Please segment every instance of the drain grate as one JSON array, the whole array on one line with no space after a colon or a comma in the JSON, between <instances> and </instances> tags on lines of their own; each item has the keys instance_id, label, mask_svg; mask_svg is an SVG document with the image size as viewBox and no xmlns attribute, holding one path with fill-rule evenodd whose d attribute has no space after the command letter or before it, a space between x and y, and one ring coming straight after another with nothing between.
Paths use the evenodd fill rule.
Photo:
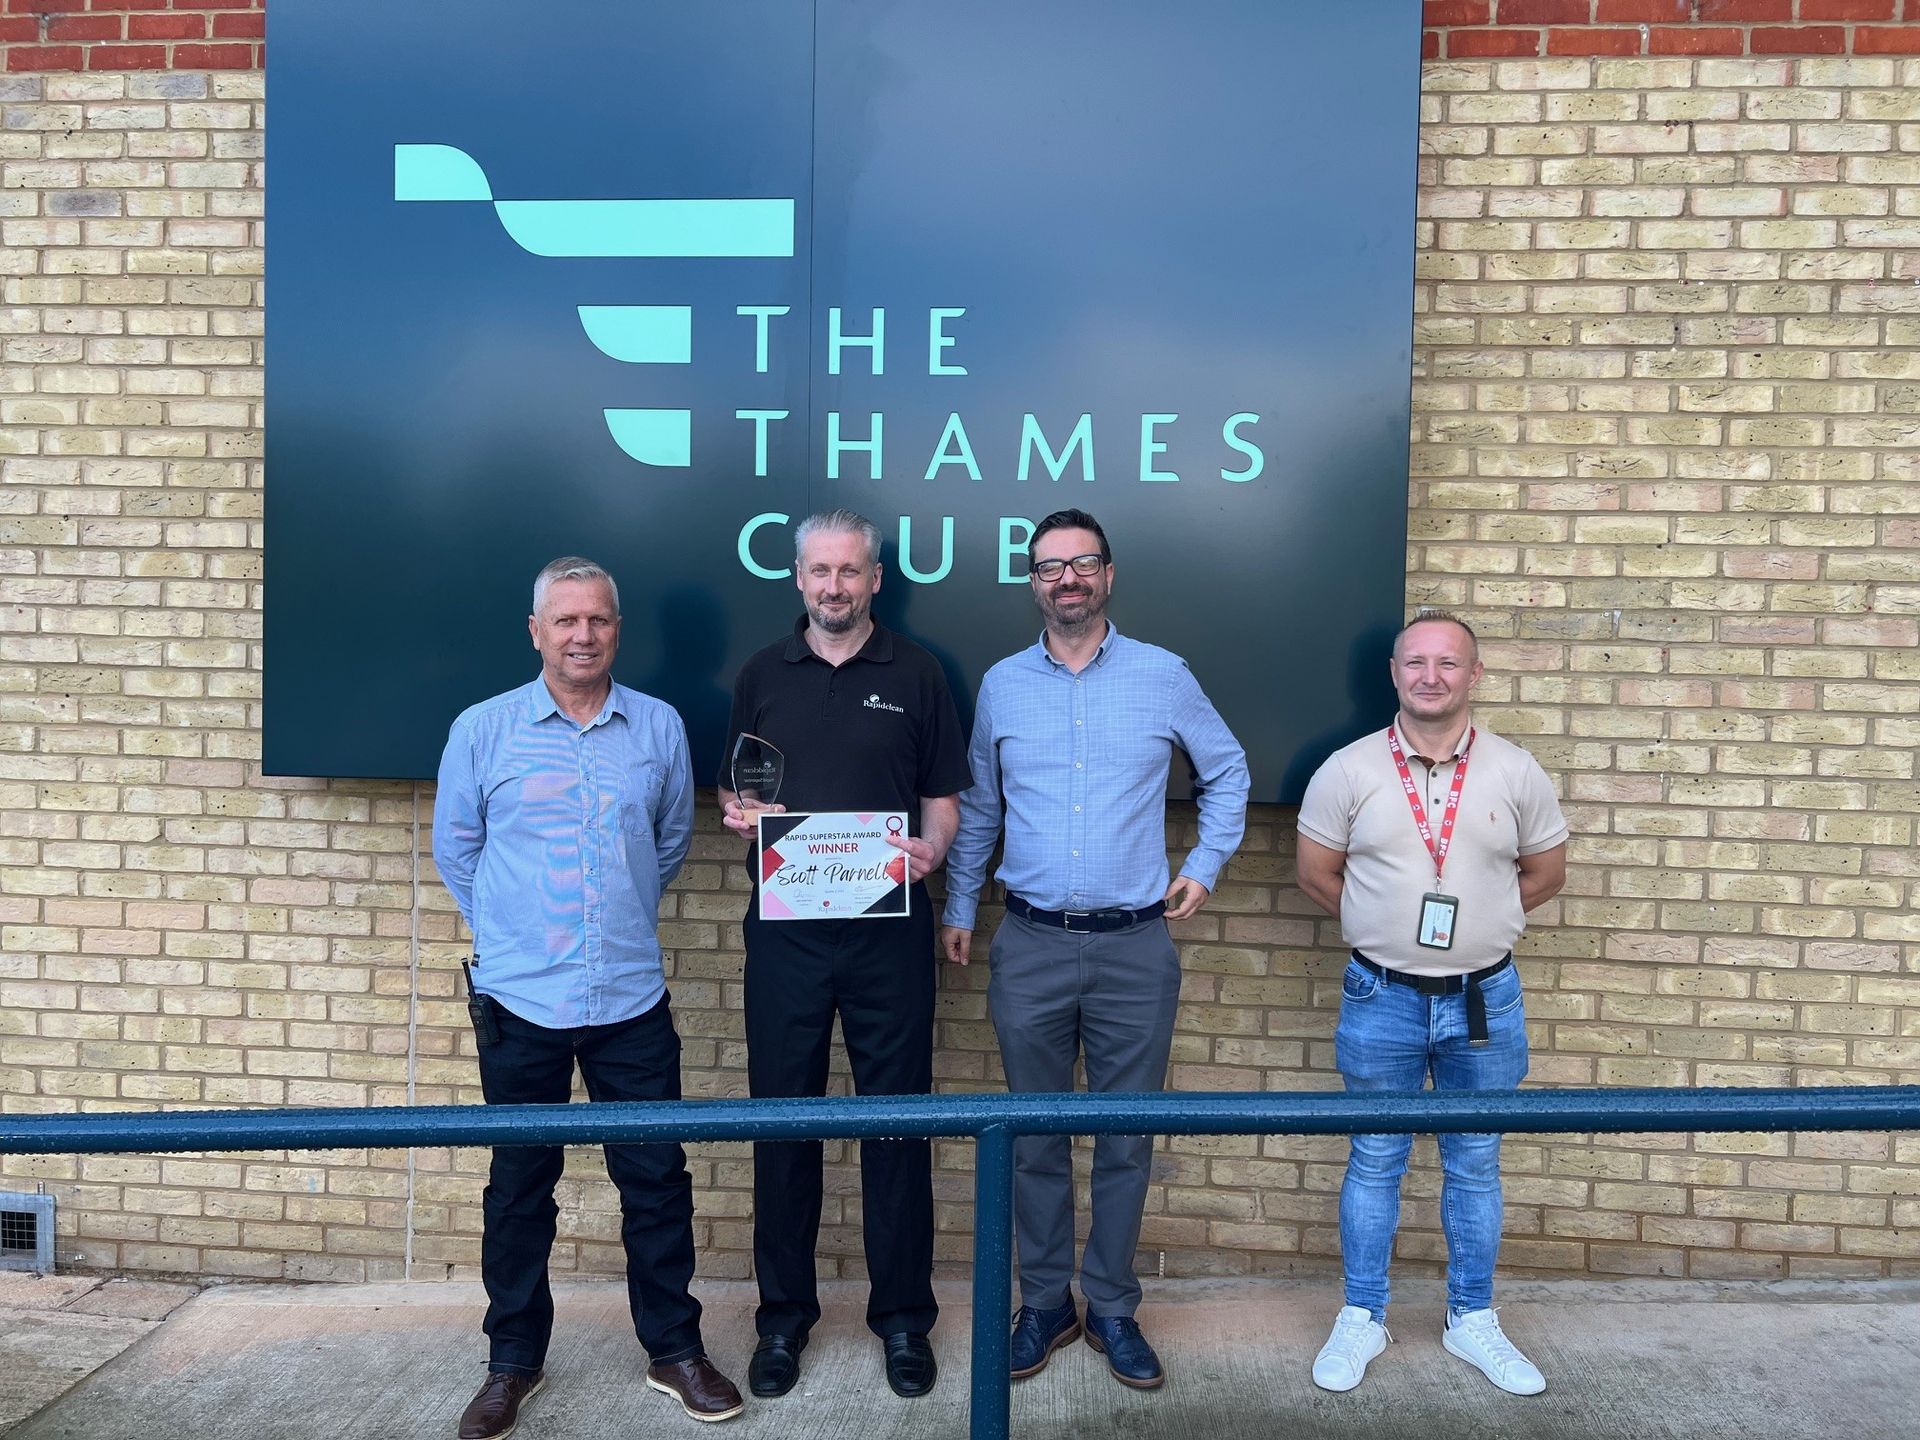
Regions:
<instances>
[{"instance_id":1,"label":"drain grate","mask_svg":"<svg viewBox=\"0 0 1920 1440\"><path fill-rule=\"evenodd\" d=\"M54 1268L54 1197L44 1193L0 1192L0 1271L27 1270L42 1274L52 1273Z\"/></svg>"}]
</instances>

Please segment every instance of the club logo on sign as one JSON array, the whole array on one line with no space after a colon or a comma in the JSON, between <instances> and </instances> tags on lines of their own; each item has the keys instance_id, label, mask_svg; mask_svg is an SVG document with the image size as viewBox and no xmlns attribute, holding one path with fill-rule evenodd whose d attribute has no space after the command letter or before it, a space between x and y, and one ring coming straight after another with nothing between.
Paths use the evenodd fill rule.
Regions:
<instances>
[{"instance_id":1,"label":"club logo on sign","mask_svg":"<svg viewBox=\"0 0 1920 1440\"><path fill-rule=\"evenodd\" d=\"M794 254L795 204L792 198L750 199L497 200L482 167L463 150L444 144L397 144L394 148L394 197L396 201L476 202L491 205L508 235L528 254L545 257L646 258L777 258ZM588 339L607 357L631 364L691 364L693 313L691 306L638 304L576 306ZM662 468L687 468L691 463L692 413L687 409L612 408L602 411L609 433L622 450L639 463ZM762 307L770 313L786 313L788 307Z\"/></svg>"}]
</instances>

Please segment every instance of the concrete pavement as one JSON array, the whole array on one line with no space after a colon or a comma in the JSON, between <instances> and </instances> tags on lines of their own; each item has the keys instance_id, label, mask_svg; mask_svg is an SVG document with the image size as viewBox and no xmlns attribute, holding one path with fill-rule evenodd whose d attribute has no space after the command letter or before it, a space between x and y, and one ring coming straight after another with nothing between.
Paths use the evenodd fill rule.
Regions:
<instances>
[{"instance_id":1,"label":"concrete pavement","mask_svg":"<svg viewBox=\"0 0 1920 1440\"><path fill-rule=\"evenodd\" d=\"M1443 1292L1432 1278L1399 1280L1391 1323L1396 1339L1355 1392L1334 1396L1312 1387L1308 1367L1340 1301L1335 1281L1314 1280L1151 1281L1140 1319L1168 1365L1168 1386L1149 1395L1122 1388L1084 1343L1061 1350L1044 1373L1013 1388L1013 1433L1022 1439L1110 1435L1171 1440L1283 1435L1299 1440L1439 1440L1480 1436L1522 1440L1904 1440L1920 1433L1920 1282L1787 1283L1504 1281L1501 1320L1550 1380L1542 1397L1507 1397L1439 1345ZM162 1434L231 1440L447 1437L483 1371L482 1295L472 1283L424 1283L359 1286L232 1285L207 1289L174 1308L164 1321L72 1314L67 1323L118 1318L139 1329L116 1355L8 1434L8 1440L143 1440ZM941 1382L930 1398L903 1402L886 1389L877 1346L861 1325L863 1286L824 1286L826 1314L805 1355L801 1385L779 1401L756 1401L722 1432L732 1440L812 1440L816 1437L962 1437L967 1434L967 1299L964 1286L942 1285ZM669 1398L646 1389L620 1283L572 1281L555 1286L560 1310L546 1389L525 1411L516 1440L700 1433ZM702 1284L709 1352L740 1383L753 1342L751 1284ZM114 1350L115 1339L74 1333L81 1356ZM10 1330L14 1314L0 1289L0 1329Z\"/></svg>"},{"instance_id":2,"label":"concrete pavement","mask_svg":"<svg viewBox=\"0 0 1920 1440\"><path fill-rule=\"evenodd\" d=\"M36 1276L20 1272L0 1272L0 1434L55 1400L80 1381L158 1327L164 1318L199 1292L198 1285L112 1279L101 1276Z\"/></svg>"}]
</instances>

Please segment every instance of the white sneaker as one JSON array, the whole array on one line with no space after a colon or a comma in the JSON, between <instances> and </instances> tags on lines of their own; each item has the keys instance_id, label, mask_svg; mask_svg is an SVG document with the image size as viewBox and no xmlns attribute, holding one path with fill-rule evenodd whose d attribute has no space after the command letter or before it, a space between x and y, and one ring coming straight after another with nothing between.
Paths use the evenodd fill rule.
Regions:
<instances>
[{"instance_id":1,"label":"white sneaker","mask_svg":"<svg viewBox=\"0 0 1920 1440\"><path fill-rule=\"evenodd\" d=\"M1383 1352L1391 1338L1384 1325L1374 1319L1369 1309L1348 1305L1340 1310L1330 1336L1316 1357L1312 1370L1312 1379L1317 1386L1330 1391L1345 1392L1358 1386L1370 1361Z\"/></svg>"},{"instance_id":2,"label":"white sneaker","mask_svg":"<svg viewBox=\"0 0 1920 1440\"><path fill-rule=\"evenodd\" d=\"M1489 1308L1454 1316L1450 1312L1443 1336L1444 1349L1476 1366L1498 1388L1514 1395L1533 1395L1544 1391L1546 1383L1540 1371L1504 1335L1494 1310Z\"/></svg>"}]
</instances>

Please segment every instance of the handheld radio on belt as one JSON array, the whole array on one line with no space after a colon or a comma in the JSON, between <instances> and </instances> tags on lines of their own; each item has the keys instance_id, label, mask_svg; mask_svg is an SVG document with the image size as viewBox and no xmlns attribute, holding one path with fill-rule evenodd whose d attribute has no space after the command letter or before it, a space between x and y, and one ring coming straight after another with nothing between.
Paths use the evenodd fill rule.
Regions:
<instances>
[{"instance_id":1,"label":"handheld radio on belt","mask_svg":"<svg viewBox=\"0 0 1920 1440\"><path fill-rule=\"evenodd\" d=\"M467 1009L479 1044L485 1046L498 1043L500 1036L497 1020L488 997L478 992L473 984L471 963L467 960L461 960L461 967L467 993Z\"/></svg>"}]
</instances>

